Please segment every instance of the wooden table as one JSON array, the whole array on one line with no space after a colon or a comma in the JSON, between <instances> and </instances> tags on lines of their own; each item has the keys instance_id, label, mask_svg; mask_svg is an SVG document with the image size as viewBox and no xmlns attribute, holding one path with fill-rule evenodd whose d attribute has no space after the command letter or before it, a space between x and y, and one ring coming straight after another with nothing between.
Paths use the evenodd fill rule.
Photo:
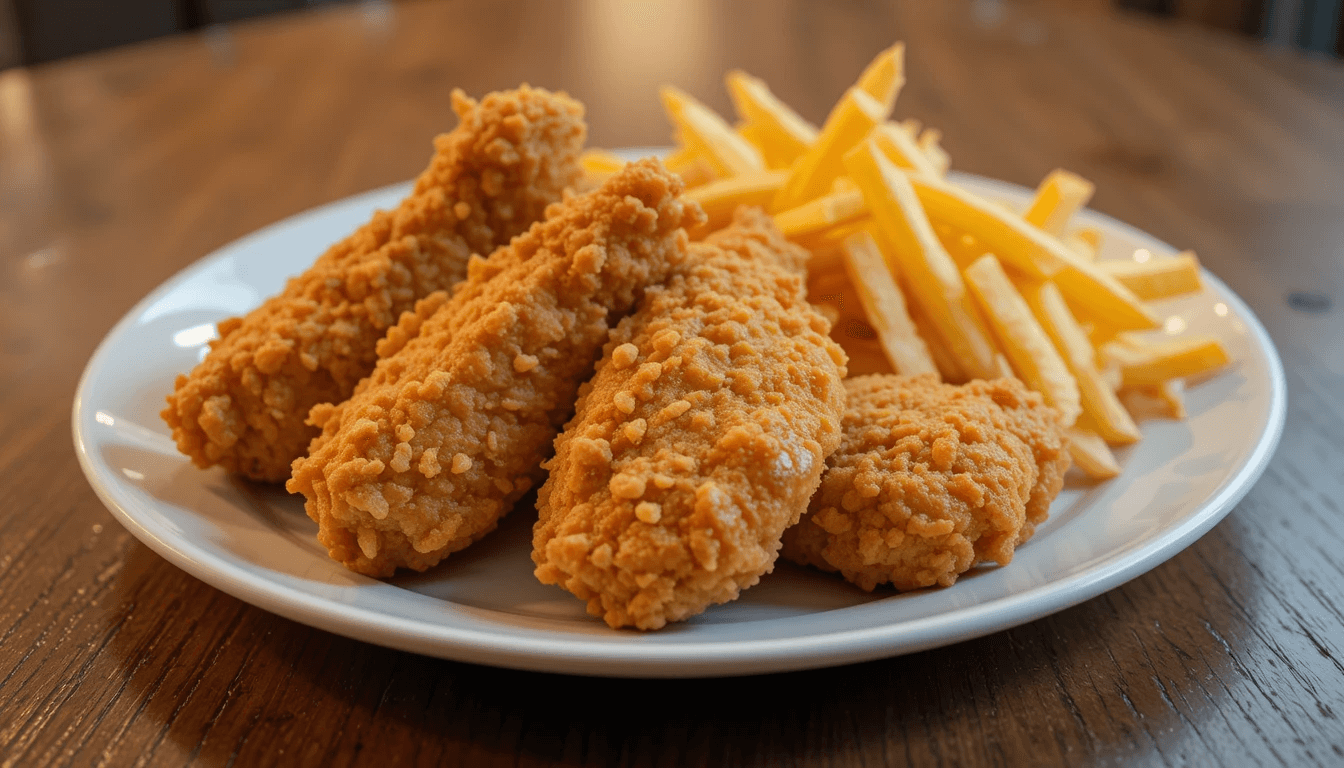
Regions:
<instances>
[{"instance_id":1,"label":"wooden table","mask_svg":"<svg viewBox=\"0 0 1344 768\"><path fill-rule=\"evenodd\" d=\"M856 3L619 3L457 3L358 4L250 23L0 75L0 736L0 766L164 764L774 765L989 764L1337 765L1344 761L1344 274L1344 67L1265 51L1248 41L1129 16L1073 15L1065 6L954 2ZM672 81L726 112L721 73L737 65L765 78L804 115L817 121L872 54L896 38L908 40L910 80L897 110L942 128L956 168L1030 185L1058 165L1097 181L1096 208L1200 253L1206 265L1249 302L1272 333L1287 366L1289 424L1271 467L1234 513L1192 547L1134 582L1052 617L968 643L895 659L806 673L682 682L586 679L498 670L389 651L280 619L190 578L131 537L106 511L80 473L71 445L69 415L76 378L100 338L136 300L177 270L228 241L303 209L414 175L427 158L430 136L453 125L447 93L455 85L475 94L525 81L566 89L586 102L595 146L666 144L656 85Z\"/></svg>"}]
</instances>

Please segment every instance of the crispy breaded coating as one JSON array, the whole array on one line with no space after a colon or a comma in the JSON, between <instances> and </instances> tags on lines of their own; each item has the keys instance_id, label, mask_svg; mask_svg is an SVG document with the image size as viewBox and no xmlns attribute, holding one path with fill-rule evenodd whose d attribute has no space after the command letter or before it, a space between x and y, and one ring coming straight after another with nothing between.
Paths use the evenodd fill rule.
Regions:
<instances>
[{"instance_id":1,"label":"crispy breaded coating","mask_svg":"<svg viewBox=\"0 0 1344 768\"><path fill-rule=\"evenodd\" d=\"M639 310L616 327L592 380L582 388L576 414L557 440L549 478L538 494L540 517L534 531L535 574L543 583L559 585L588 602L588 611L614 627L656 629L732 599L774 567L783 530L798 520L819 481L826 457L839 445L845 354L828 338L829 323L806 302L801 268L808 254L785 240L760 210L741 209L733 225L691 246L691 256L662 289L651 290Z\"/></svg>"},{"instance_id":2,"label":"crispy breaded coating","mask_svg":"<svg viewBox=\"0 0 1344 768\"><path fill-rule=\"evenodd\" d=\"M1036 525L1045 520L1070 461L1056 412L1015 379L977 380L961 386L939 383L934 376L871 375L849 379L842 446L830 458L820 487L801 523L785 532L783 554L789 560L840 574L866 591L885 583L901 590L952 585L960 575L981 561L1010 562L1016 546L1030 537Z\"/></svg>"},{"instance_id":3,"label":"crispy breaded coating","mask_svg":"<svg viewBox=\"0 0 1344 768\"><path fill-rule=\"evenodd\" d=\"M222 321L207 358L188 375L179 375L162 414L180 450L202 468L218 465L256 480L277 481L289 478L291 461L302 455L318 430L304 422L313 404L344 401L375 365L377 342L416 301L463 280L471 253L487 254L525 230L580 177L579 157L586 133L582 106L570 97L524 86L517 90L490 94L478 103L455 90L452 103L461 123L452 131L435 139L435 155L410 194L394 211L378 211L371 221L324 253L309 270L289 280L284 290L244 317Z\"/></svg>"},{"instance_id":4,"label":"crispy breaded coating","mask_svg":"<svg viewBox=\"0 0 1344 768\"><path fill-rule=\"evenodd\" d=\"M310 421L324 426L306 458L296 460L288 490L306 495L308 515L320 524L319 538L334 558L359 573L386 577L400 567L424 570L489 532L525 491L541 479L542 465L613 325L633 307L647 285L663 281L670 267L685 257L688 241L685 229L704 221L698 205L681 200L682 181L652 159L630 165L595 191L549 207L545 219L486 259L472 259L467 280L448 298L442 292L424 300L380 343L377 367L346 404L315 406Z\"/></svg>"}]
</instances>

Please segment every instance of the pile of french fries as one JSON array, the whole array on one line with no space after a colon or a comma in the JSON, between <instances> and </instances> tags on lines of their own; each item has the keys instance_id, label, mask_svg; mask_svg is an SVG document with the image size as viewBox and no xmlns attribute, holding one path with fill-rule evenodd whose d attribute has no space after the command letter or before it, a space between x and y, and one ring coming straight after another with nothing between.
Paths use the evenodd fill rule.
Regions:
<instances>
[{"instance_id":1,"label":"pile of french fries","mask_svg":"<svg viewBox=\"0 0 1344 768\"><path fill-rule=\"evenodd\" d=\"M1164 326L1159 310L1150 303L1201 290L1199 262L1193 253L1163 258L1139 250L1131 260L1098 260L1102 236L1096 229L1071 227L1074 214L1089 202L1094 185L1062 169L1045 177L1025 211L1015 211L947 181L950 158L940 145L940 133L913 120L892 121L892 109L905 81L903 44L882 51L834 106L820 130L799 116L759 79L735 70L725 79L740 120L735 126L689 95L669 85L660 92L678 144L664 163L682 176L709 216L706 232L727 224L738 205L758 205L771 212L784 234L814 251L809 287L814 301L831 307L837 338L853 357L852 372L888 369L903 374L933 373L952 383L1014 375L1058 410L1067 430L1074 463L1091 478L1106 479L1121 472L1111 447L1132 444L1142 437L1135 420L1153 416L1184 418L1183 380L1210 375L1232 361L1222 342L1211 336L1181 335L1151 342L1143 332ZM618 170L624 161L599 149L584 156L585 170L596 179ZM880 349L881 363L863 359L873 344ZM843 296L856 296L847 312Z\"/></svg>"}]
</instances>

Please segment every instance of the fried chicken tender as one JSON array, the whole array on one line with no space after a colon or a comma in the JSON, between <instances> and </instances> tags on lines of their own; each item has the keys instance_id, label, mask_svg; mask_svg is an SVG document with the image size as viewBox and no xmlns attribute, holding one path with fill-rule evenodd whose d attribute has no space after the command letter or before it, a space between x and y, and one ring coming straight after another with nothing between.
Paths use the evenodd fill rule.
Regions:
<instances>
[{"instance_id":1,"label":"fried chicken tender","mask_svg":"<svg viewBox=\"0 0 1344 768\"><path fill-rule=\"evenodd\" d=\"M802 270L808 252L788 243L759 209L740 209L733 225L692 246L690 257L662 289L651 289L641 308L614 330L592 380L582 388L575 416L558 438L548 480L538 494L539 520L534 529L535 574L542 583L559 585L587 602L589 611L615 628L657 629L733 599L774 567L784 529L798 520L818 483L827 456L839 445L844 398L845 353L829 339L829 323L806 302Z\"/></svg>"},{"instance_id":2,"label":"fried chicken tender","mask_svg":"<svg viewBox=\"0 0 1344 768\"><path fill-rule=\"evenodd\" d=\"M699 206L681 199L682 181L651 159L629 165L597 190L549 207L544 220L485 259L472 258L466 280L451 297L439 292L422 301L380 343L377 367L346 404L315 406L309 422L323 426L307 457L295 461L288 490L305 494L307 514L320 524L319 538L333 558L360 573L384 578L400 567L423 570L488 533L527 489L539 481L554 437L572 409L581 382L588 377L613 324L630 311L647 285L659 283L688 252L687 229L705 220Z\"/></svg>"},{"instance_id":3,"label":"fried chicken tender","mask_svg":"<svg viewBox=\"0 0 1344 768\"><path fill-rule=\"evenodd\" d=\"M959 386L939 383L934 376L871 375L849 379L842 446L830 458L820 487L802 521L784 534L783 557L841 575L866 591L885 583L901 590L952 585L960 575L981 561L1009 564L1016 546L1026 541L1048 514L1049 506L1061 488L1070 460L1057 413L1015 379L975 381Z\"/></svg>"},{"instance_id":4,"label":"fried chicken tender","mask_svg":"<svg viewBox=\"0 0 1344 768\"><path fill-rule=\"evenodd\" d=\"M178 448L202 468L218 465L256 480L277 481L289 478L291 463L319 432L304 421L313 404L344 401L375 365L377 342L416 301L463 280L471 253L487 254L525 230L580 177L579 157L586 134L582 105L566 96L524 86L517 90L490 94L478 103L455 90L452 103L461 123L435 140L436 153L410 194L394 211L378 211L370 222L323 254L310 269L289 281L283 291L246 316L223 321L209 355L188 375L179 375L162 416L171 428Z\"/></svg>"}]
</instances>

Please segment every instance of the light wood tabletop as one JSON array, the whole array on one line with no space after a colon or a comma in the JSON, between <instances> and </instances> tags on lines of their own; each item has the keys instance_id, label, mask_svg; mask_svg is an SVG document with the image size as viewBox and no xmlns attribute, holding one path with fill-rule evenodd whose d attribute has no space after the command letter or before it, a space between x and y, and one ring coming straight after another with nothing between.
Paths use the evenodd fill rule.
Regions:
<instances>
[{"instance_id":1,"label":"light wood tabletop","mask_svg":"<svg viewBox=\"0 0 1344 768\"><path fill-rule=\"evenodd\" d=\"M472 2L357 3L230 25L41 66L0 71L0 675L0 766L91 765L1339 765L1344 763L1344 205L1344 65L1266 49L1245 38L1067 3L927 2ZM661 146L671 139L656 87L672 82L724 113L732 111L721 76L735 66L762 77L805 117L817 122L873 54L898 39L907 41L909 80L896 110L942 130L954 168L1031 187L1052 168L1068 167L1098 184L1092 207L1198 254L1262 319L1283 358L1289 393L1287 428L1267 472L1225 520L1170 561L1102 596L1015 629L913 655L821 670L738 678L669 681L584 678L496 669L388 650L279 618L190 577L135 539L108 512L82 474L71 441L70 407L80 372L104 334L142 297L180 269L232 240L305 209L415 176L426 162L432 136L454 126L450 89L476 94L525 83L565 90L586 104L592 146Z\"/></svg>"}]
</instances>

